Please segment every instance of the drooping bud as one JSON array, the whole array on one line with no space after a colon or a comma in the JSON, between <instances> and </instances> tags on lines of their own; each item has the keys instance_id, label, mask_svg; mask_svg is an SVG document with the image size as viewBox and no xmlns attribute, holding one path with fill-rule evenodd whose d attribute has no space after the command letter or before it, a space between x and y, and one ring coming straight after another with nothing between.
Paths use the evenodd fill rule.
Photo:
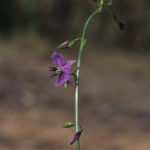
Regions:
<instances>
[{"instance_id":1,"label":"drooping bud","mask_svg":"<svg viewBox=\"0 0 150 150\"><path fill-rule=\"evenodd\" d=\"M68 47L70 40L68 40L62 43L57 47L60 49L69 48L69 45Z\"/></svg>"},{"instance_id":2,"label":"drooping bud","mask_svg":"<svg viewBox=\"0 0 150 150\"><path fill-rule=\"evenodd\" d=\"M61 49L69 48L76 44L80 39L81 38L75 38L77 39L69 40L68 40L59 45L58 48Z\"/></svg>"},{"instance_id":3,"label":"drooping bud","mask_svg":"<svg viewBox=\"0 0 150 150\"><path fill-rule=\"evenodd\" d=\"M119 20L117 15L115 11L114 10L111 5L109 7L112 13L113 17L113 18L118 25L120 29L120 30L124 30L125 24L121 21Z\"/></svg>"},{"instance_id":4,"label":"drooping bud","mask_svg":"<svg viewBox=\"0 0 150 150\"><path fill-rule=\"evenodd\" d=\"M76 44L80 39L81 41L81 38L77 38L75 39L74 39L70 41L68 46L71 47Z\"/></svg>"},{"instance_id":5,"label":"drooping bud","mask_svg":"<svg viewBox=\"0 0 150 150\"><path fill-rule=\"evenodd\" d=\"M65 124L61 127L64 128L69 128L74 126L75 125L74 122L66 122L68 123L63 123Z\"/></svg>"},{"instance_id":6,"label":"drooping bud","mask_svg":"<svg viewBox=\"0 0 150 150\"><path fill-rule=\"evenodd\" d=\"M82 129L81 131L77 132L72 139L70 143L71 145L75 143L80 137L82 133Z\"/></svg>"},{"instance_id":7,"label":"drooping bud","mask_svg":"<svg viewBox=\"0 0 150 150\"><path fill-rule=\"evenodd\" d=\"M79 125L78 129L78 133L77 131L76 133L72 139L70 143L71 145L75 143L80 137L83 131L82 127Z\"/></svg>"}]
</instances>

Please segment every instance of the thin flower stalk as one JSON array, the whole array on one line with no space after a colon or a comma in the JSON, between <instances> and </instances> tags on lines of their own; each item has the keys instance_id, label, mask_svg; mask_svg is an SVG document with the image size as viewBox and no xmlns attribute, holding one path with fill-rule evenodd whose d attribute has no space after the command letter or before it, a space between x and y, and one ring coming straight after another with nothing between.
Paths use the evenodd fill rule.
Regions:
<instances>
[{"instance_id":1,"label":"thin flower stalk","mask_svg":"<svg viewBox=\"0 0 150 150\"><path fill-rule=\"evenodd\" d=\"M79 104L79 82L80 68L82 55L86 41L86 37L85 39L87 28L88 26L90 21L91 21L93 17L102 12L102 4L101 7L97 8L88 18L84 26L83 32L81 37L80 48L77 61L77 65L76 68L77 68L76 72L76 76L78 80L78 81L75 87L75 128L77 134L80 130L79 121L79 106L78 108ZM80 140L79 138L76 142L76 150L80 150Z\"/></svg>"}]
</instances>

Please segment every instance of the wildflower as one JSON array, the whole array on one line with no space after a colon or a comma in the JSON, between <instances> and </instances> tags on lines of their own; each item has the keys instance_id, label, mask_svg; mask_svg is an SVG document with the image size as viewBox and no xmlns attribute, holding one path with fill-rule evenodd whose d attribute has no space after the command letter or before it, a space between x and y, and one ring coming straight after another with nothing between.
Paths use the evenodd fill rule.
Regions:
<instances>
[{"instance_id":1,"label":"wildflower","mask_svg":"<svg viewBox=\"0 0 150 150\"><path fill-rule=\"evenodd\" d=\"M51 77L56 76L58 76L55 83L55 86L60 86L64 84L64 83L68 83L69 81L70 75L72 74L71 70L71 66L77 61L73 60L70 60L66 61L63 56L64 55L58 54L60 53L53 52L51 57L54 65L56 65L56 67L50 67L50 71L52 71L55 73L51 75Z\"/></svg>"}]
</instances>

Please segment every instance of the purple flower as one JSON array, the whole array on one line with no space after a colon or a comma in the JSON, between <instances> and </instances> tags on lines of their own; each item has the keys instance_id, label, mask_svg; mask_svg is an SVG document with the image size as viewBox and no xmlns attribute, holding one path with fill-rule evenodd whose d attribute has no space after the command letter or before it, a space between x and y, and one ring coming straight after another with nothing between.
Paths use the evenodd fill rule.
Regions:
<instances>
[{"instance_id":1,"label":"purple flower","mask_svg":"<svg viewBox=\"0 0 150 150\"><path fill-rule=\"evenodd\" d=\"M60 86L64 84L64 83L68 83L69 81L70 76L72 72L71 71L71 66L77 61L73 60L70 60L66 61L62 55L58 53L54 52L53 52L51 56L52 60L54 65L56 65L56 67L50 67L50 71L52 71L55 73L51 75L51 77L56 76L58 76L55 83L55 86Z\"/></svg>"}]
</instances>

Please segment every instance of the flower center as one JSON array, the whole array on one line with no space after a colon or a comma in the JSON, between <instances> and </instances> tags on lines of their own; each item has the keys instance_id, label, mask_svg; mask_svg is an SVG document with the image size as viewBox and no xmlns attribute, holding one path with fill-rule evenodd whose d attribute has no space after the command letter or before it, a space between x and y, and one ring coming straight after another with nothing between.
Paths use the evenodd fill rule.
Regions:
<instances>
[{"instance_id":1,"label":"flower center","mask_svg":"<svg viewBox=\"0 0 150 150\"><path fill-rule=\"evenodd\" d=\"M57 68L56 73L59 74L60 74L62 70L59 68Z\"/></svg>"}]
</instances>

